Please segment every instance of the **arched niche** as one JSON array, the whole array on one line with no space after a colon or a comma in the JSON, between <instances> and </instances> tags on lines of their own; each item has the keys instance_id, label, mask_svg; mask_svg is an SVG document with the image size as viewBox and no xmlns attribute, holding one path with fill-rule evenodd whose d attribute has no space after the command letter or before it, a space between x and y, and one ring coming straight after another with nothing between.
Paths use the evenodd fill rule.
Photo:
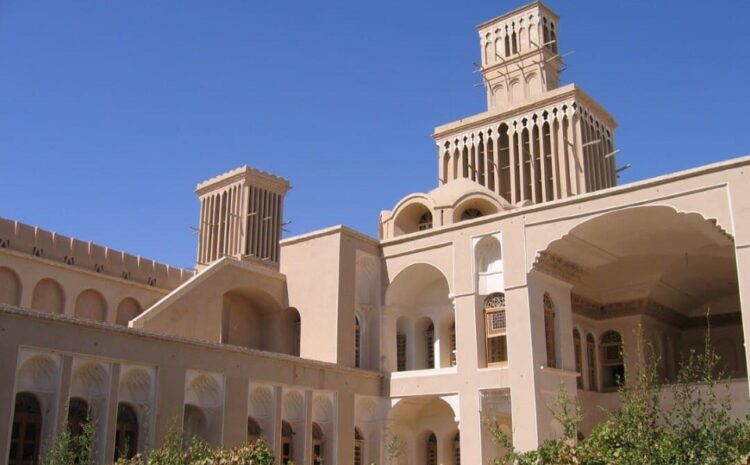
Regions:
<instances>
[{"instance_id":1,"label":"arched niche","mask_svg":"<svg viewBox=\"0 0 750 465\"><path fill-rule=\"evenodd\" d=\"M124 298L119 304L117 308L116 323L120 325L127 326L129 321L137 317L142 311L141 305L134 298Z\"/></svg>"},{"instance_id":2,"label":"arched niche","mask_svg":"<svg viewBox=\"0 0 750 465\"><path fill-rule=\"evenodd\" d=\"M64 312L65 304L65 296L61 285L53 279L47 278L43 278L35 285L32 296L32 309L50 313L61 314Z\"/></svg>"},{"instance_id":3,"label":"arched niche","mask_svg":"<svg viewBox=\"0 0 750 465\"><path fill-rule=\"evenodd\" d=\"M414 199L398 207L395 213L394 228L394 236L398 236L424 230L432 229L434 220L432 210L424 199Z\"/></svg>"},{"instance_id":4,"label":"arched niche","mask_svg":"<svg viewBox=\"0 0 750 465\"><path fill-rule=\"evenodd\" d=\"M0 267L0 303L3 303L16 306L20 305L21 291L21 281L18 275L12 269L5 267Z\"/></svg>"},{"instance_id":5,"label":"arched niche","mask_svg":"<svg viewBox=\"0 0 750 465\"><path fill-rule=\"evenodd\" d=\"M475 256L475 267L477 274L477 287L479 295L487 295L504 290L504 276L502 246L500 241L499 234L491 236L486 236L475 242L474 250Z\"/></svg>"},{"instance_id":6,"label":"arched niche","mask_svg":"<svg viewBox=\"0 0 750 465\"><path fill-rule=\"evenodd\" d=\"M97 321L106 321L107 307L106 301L102 295L97 290L89 289L80 293L76 299L75 310L75 317Z\"/></svg>"}]
</instances>

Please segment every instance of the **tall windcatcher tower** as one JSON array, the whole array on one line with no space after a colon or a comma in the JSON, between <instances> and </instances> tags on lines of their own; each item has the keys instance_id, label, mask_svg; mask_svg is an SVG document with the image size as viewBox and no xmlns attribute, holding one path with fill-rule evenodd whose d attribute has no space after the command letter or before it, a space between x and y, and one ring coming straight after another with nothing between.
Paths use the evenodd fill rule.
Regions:
<instances>
[{"instance_id":1,"label":"tall windcatcher tower","mask_svg":"<svg viewBox=\"0 0 750 465\"><path fill-rule=\"evenodd\" d=\"M218 176L199 184L195 191L201 203L197 265L199 269L225 256L254 261L278 268L279 256L279 242L281 238L283 221L283 203L286 192L290 189L290 184L286 179L245 166Z\"/></svg>"},{"instance_id":2,"label":"tall windcatcher tower","mask_svg":"<svg viewBox=\"0 0 750 465\"><path fill-rule=\"evenodd\" d=\"M511 204L539 203L615 186L617 182L613 133L617 123L604 109L573 83L559 88L559 79L563 66L558 30L559 16L541 2L535 2L478 25L481 54L481 73L487 93L487 112L437 127L433 136L438 146L439 161L439 181L441 185L460 178L468 178L495 192Z\"/></svg>"}]
</instances>

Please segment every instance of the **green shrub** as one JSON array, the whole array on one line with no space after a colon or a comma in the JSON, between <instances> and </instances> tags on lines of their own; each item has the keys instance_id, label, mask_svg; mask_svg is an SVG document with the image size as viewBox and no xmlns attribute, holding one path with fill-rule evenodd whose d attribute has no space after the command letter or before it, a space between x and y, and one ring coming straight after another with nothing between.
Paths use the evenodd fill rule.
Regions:
<instances>
[{"instance_id":1,"label":"green shrub","mask_svg":"<svg viewBox=\"0 0 750 465\"><path fill-rule=\"evenodd\" d=\"M661 385L658 376L658 359L650 356L646 363L638 367L633 380L618 388L623 400L619 408L609 413L606 421L596 426L590 436L582 441L577 439L580 420L580 407L569 397L563 386L551 412L563 427L563 438L543 442L536 451L520 453L513 449L511 438L502 431L494 418L483 421L497 444L509 451L507 455L494 460L493 465L746 465L750 456L750 415L737 419L732 419L728 377L716 373L718 359L707 335L703 353L690 352L680 365L676 382L668 386ZM662 395L668 391L674 400L670 408L662 408Z\"/></svg>"}]
</instances>

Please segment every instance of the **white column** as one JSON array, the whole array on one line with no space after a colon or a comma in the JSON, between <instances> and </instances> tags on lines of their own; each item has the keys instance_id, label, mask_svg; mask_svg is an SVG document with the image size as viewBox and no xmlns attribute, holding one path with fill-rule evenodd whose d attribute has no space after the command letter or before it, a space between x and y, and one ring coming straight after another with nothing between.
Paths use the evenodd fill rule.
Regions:
<instances>
[{"instance_id":1,"label":"white column","mask_svg":"<svg viewBox=\"0 0 750 465\"><path fill-rule=\"evenodd\" d=\"M107 398L104 404L105 406L103 418L99 418L100 424L98 429L101 436L97 442L101 445L97 452L96 463L110 464L114 460L115 444L115 438L117 426L117 419L119 395L120 364L116 363L111 365L111 369L109 389Z\"/></svg>"},{"instance_id":2,"label":"white column","mask_svg":"<svg viewBox=\"0 0 750 465\"><path fill-rule=\"evenodd\" d=\"M509 165L510 173L510 180L511 186L510 190L511 194L511 203L514 204L518 203L521 199L518 199L516 194L519 180L516 177L517 155L514 140L516 134L513 128L509 126L508 133L509 158L510 166Z\"/></svg>"},{"instance_id":3,"label":"white column","mask_svg":"<svg viewBox=\"0 0 750 465\"><path fill-rule=\"evenodd\" d=\"M15 396L15 382L17 366L18 352L18 346L13 343L4 344L0 339L0 366L4 367L6 375L0 378L0 419L7 419L4 421L0 421L0 450L0 464L6 465L8 460L13 414L14 416ZM48 439L40 436L43 440Z\"/></svg>"},{"instance_id":4,"label":"white column","mask_svg":"<svg viewBox=\"0 0 750 465\"><path fill-rule=\"evenodd\" d=\"M302 448L295 448L294 452L295 458L295 463L305 465L312 465L313 446L312 443L312 412L313 394L311 390L304 390L304 398L303 427L301 432L297 430L297 434L303 434ZM301 449L302 456L300 458L299 451Z\"/></svg>"},{"instance_id":5,"label":"white column","mask_svg":"<svg viewBox=\"0 0 750 465\"><path fill-rule=\"evenodd\" d=\"M354 408L355 410L353 393L339 391L336 395L335 416L335 456L333 461L333 465L348 465L353 463L354 445ZM370 445L365 445L366 450Z\"/></svg>"},{"instance_id":6,"label":"white column","mask_svg":"<svg viewBox=\"0 0 750 465\"><path fill-rule=\"evenodd\" d=\"M281 434L282 422L282 405L283 391L281 386L273 386L273 410L269 416L268 427L272 430L270 444L275 457L275 465L281 465L282 445L282 438Z\"/></svg>"},{"instance_id":7,"label":"white column","mask_svg":"<svg viewBox=\"0 0 750 465\"><path fill-rule=\"evenodd\" d=\"M501 174L500 151L500 134L498 133L497 137L493 141L493 158L494 166L495 188L495 192L499 195L501 194L502 190L500 183L502 178Z\"/></svg>"},{"instance_id":8,"label":"white column","mask_svg":"<svg viewBox=\"0 0 750 465\"><path fill-rule=\"evenodd\" d=\"M561 192L561 183L560 174L561 176L560 162L561 162L558 151L557 140L558 135L555 130L555 119L551 119L549 122L550 144L549 151L551 159L553 187L552 199L554 200L562 197Z\"/></svg>"}]
</instances>

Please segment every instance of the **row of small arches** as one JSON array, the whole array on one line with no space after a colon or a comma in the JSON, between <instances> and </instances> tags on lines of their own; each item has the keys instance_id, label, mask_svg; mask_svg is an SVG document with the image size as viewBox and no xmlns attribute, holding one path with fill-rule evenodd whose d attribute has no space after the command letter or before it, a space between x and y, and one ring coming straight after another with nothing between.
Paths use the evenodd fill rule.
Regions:
<instances>
[{"instance_id":1,"label":"row of small arches","mask_svg":"<svg viewBox=\"0 0 750 465\"><path fill-rule=\"evenodd\" d=\"M8 458L8 465L26 465L38 463L42 438L42 432L45 419L39 398L31 392L18 392L15 398L14 411L11 438L11 445ZM140 426L136 410L128 403L121 401L118 405L115 434L115 447L113 461L123 458L131 458L140 450L139 437ZM84 398L74 397L68 401L66 426L73 440L82 433L84 426L92 420L92 410L88 402Z\"/></svg>"},{"instance_id":2,"label":"row of small arches","mask_svg":"<svg viewBox=\"0 0 750 465\"><path fill-rule=\"evenodd\" d=\"M511 56L525 51L527 47L532 48L545 47L553 53L558 53L557 34L555 22L542 16L542 22L539 29L533 29L539 24L531 24L527 27L523 27L523 20L520 20L517 29L515 21L494 30L494 34L489 32L484 36L484 61L487 65ZM539 35L541 31L542 44L535 44L535 40ZM533 21L533 15L528 20Z\"/></svg>"},{"instance_id":3,"label":"row of small arches","mask_svg":"<svg viewBox=\"0 0 750 465\"><path fill-rule=\"evenodd\" d=\"M42 278L35 284L32 292L31 305L32 309L48 313L61 314L65 313L66 299L65 292L59 282L51 278ZM75 297L74 316L85 319L96 321L108 321L108 304L103 295L95 289L87 289L82 291ZM18 307L21 302L22 283L19 277L11 268L0 267L0 302ZM115 323L122 325L127 325L129 321L138 316L142 311L142 307L138 301L131 297L126 297L119 302L116 308Z\"/></svg>"}]
</instances>

